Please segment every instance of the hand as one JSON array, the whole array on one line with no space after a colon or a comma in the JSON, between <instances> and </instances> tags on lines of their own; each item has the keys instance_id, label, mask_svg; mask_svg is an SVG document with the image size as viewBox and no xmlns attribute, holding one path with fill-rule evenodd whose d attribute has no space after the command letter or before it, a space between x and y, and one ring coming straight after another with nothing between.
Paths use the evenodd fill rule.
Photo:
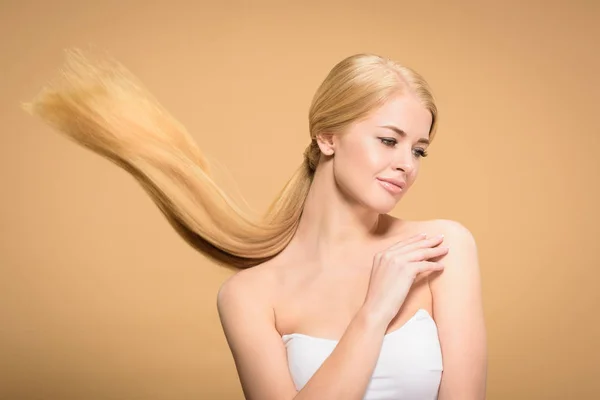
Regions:
<instances>
[{"instance_id":1,"label":"hand","mask_svg":"<svg viewBox=\"0 0 600 400\"><path fill-rule=\"evenodd\" d=\"M364 304L370 314L375 316L378 320L387 326L398 312L414 282L434 272L443 270L444 266L439 262L425 261L432 258L443 256L449 251L448 247L439 246L443 240L442 236L428 238L422 234L400 241L389 248L375 255L368 289Z\"/></svg>"}]
</instances>

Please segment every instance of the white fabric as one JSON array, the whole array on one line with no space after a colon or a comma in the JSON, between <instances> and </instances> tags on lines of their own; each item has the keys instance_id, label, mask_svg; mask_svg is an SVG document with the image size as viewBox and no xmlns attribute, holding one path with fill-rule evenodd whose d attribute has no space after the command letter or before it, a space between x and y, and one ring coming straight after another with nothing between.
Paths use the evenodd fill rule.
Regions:
<instances>
[{"instance_id":1,"label":"white fabric","mask_svg":"<svg viewBox=\"0 0 600 400\"><path fill-rule=\"evenodd\" d=\"M443 369L442 356L437 327L427 310L419 309L403 326L385 335L377 363L363 400L436 400ZM281 336L287 349L288 365L297 390L302 388L336 347L338 341L295 333Z\"/></svg>"}]
</instances>

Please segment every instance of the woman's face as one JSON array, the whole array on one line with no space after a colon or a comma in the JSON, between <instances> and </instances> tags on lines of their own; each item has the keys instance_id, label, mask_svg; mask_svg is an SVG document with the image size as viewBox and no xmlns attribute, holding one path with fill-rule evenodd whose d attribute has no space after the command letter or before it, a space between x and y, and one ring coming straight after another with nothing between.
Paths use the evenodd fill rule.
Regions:
<instances>
[{"instance_id":1,"label":"woman's face","mask_svg":"<svg viewBox=\"0 0 600 400\"><path fill-rule=\"evenodd\" d=\"M359 204L383 214L390 212L415 180L418 174L421 160L427 149L429 132L432 121L431 113L412 95L400 95L390 99L382 106L371 113L368 117L353 124L343 133L332 137L332 143L335 154L333 158L333 175L339 189L348 197ZM400 188L396 185L384 182L384 180L395 180L405 187Z\"/></svg>"}]
</instances>

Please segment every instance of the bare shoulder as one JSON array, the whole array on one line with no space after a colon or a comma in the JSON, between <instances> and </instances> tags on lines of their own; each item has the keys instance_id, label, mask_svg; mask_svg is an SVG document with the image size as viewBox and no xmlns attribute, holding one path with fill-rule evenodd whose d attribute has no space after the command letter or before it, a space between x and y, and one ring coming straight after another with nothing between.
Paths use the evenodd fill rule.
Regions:
<instances>
[{"instance_id":1,"label":"bare shoulder","mask_svg":"<svg viewBox=\"0 0 600 400\"><path fill-rule=\"evenodd\" d=\"M286 350L281 337L276 329L273 302L277 282L275 265L277 261L271 260L260 265L239 271L227 279L221 286L217 295L217 308L223 331L233 357L245 398L250 400L257 399L265 400L293 398L296 392L287 364Z\"/></svg>"},{"instance_id":2,"label":"bare shoulder","mask_svg":"<svg viewBox=\"0 0 600 400\"><path fill-rule=\"evenodd\" d=\"M223 282L220 287L217 294L217 308L222 322L226 324L230 315L234 314L236 319L238 313L261 313L267 316L272 313L273 299L276 287L274 269L274 261L271 260L256 266L238 271ZM227 326L224 326L226 336L229 331Z\"/></svg>"},{"instance_id":3,"label":"bare shoulder","mask_svg":"<svg viewBox=\"0 0 600 400\"><path fill-rule=\"evenodd\" d=\"M433 299L433 310L442 349L444 362L444 372L439 393L440 397L451 397L456 393L464 394L464 398L480 399L485 397L487 366L487 354L486 333L482 294L482 285L477 245L473 234L461 223L450 220L436 220L429 223L427 233L436 234L444 234L443 246L449 246L449 252L438 259L444 266L444 270L431 276L429 281Z\"/></svg>"},{"instance_id":4,"label":"bare shoulder","mask_svg":"<svg viewBox=\"0 0 600 400\"><path fill-rule=\"evenodd\" d=\"M404 220L388 215L388 223L393 234L414 235L425 233L429 236L434 236L440 234L444 234L445 236L449 236L453 239L466 240L473 240L473 236L469 230L464 225L457 221L446 219L418 220Z\"/></svg>"},{"instance_id":5,"label":"bare shoulder","mask_svg":"<svg viewBox=\"0 0 600 400\"><path fill-rule=\"evenodd\" d=\"M443 256L431 259L431 261L439 261L445 266L444 270L438 273L431 274L428 278L430 287L434 302L438 304L449 304L454 296L468 286L475 305L480 301L480 269L478 257L478 250L474 235L467 227L458 221L446 219L420 220L395 220L391 222L392 230L397 235L408 237L422 233L426 233L430 237L442 234L444 239L440 246L449 246L449 252Z\"/></svg>"},{"instance_id":6,"label":"bare shoulder","mask_svg":"<svg viewBox=\"0 0 600 400\"><path fill-rule=\"evenodd\" d=\"M458 273L454 270L459 269L464 273L478 273L479 268L477 243L473 234L467 227L458 221L443 219L436 219L438 220L425 221L423 227L430 236L441 234L445 235L441 246L448 246L450 249L448 253L440 259L447 266L453 269L453 273Z\"/></svg>"},{"instance_id":7,"label":"bare shoulder","mask_svg":"<svg viewBox=\"0 0 600 400\"><path fill-rule=\"evenodd\" d=\"M454 398L456 394L460 393L461 398L478 399L485 398L487 370L487 339L482 297L482 286L478 250L474 235L466 226L454 220L442 219L415 221L399 220L392 217L390 233L405 237L425 233L429 236L444 234L444 240L441 245L450 247L445 255L430 260L439 261L444 265L444 270L431 274L428 278L433 300L433 315L437 328L444 360L444 371L439 391L439 398Z\"/></svg>"},{"instance_id":8,"label":"bare shoulder","mask_svg":"<svg viewBox=\"0 0 600 400\"><path fill-rule=\"evenodd\" d=\"M432 294L436 296L436 290L440 286L444 286L453 285L453 287L458 287L456 280L470 278L479 280L479 268L477 243L473 234L467 227L458 221L446 219L434 219L436 220L414 221L410 221L410 231L415 234L422 233L426 233L429 237L441 234L445 236L441 245L450 247L449 252L445 255L434 260L440 261L444 264L445 268L442 273L432 275L431 284ZM443 290L448 293L449 288Z\"/></svg>"},{"instance_id":9,"label":"bare shoulder","mask_svg":"<svg viewBox=\"0 0 600 400\"><path fill-rule=\"evenodd\" d=\"M457 240L463 242L474 242L474 237L470 230L466 226L459 222L454 220L444 219L435 219L437 220L426 221L427 225L432 231L431 233L435 235L439 233L443 234L451 239L451 240L455 241Z\"/></svg>"},{"instance_id":10,"label":"bare shoulder","mask_svg":"<svg viewBox=\"0 0 600 400\"><path fill-rule=\"evenodd\" d=\"M457 221L446 219L416 220L406 220L397 218L390 215L385 215L385 222L388 227L387 230L391 236L402 236L406 237L419 234L424 233L431 237L439 234L443 234L453 240L471 241L474 240L472 234L464 225Z\"/></svg>"}]
</instances>

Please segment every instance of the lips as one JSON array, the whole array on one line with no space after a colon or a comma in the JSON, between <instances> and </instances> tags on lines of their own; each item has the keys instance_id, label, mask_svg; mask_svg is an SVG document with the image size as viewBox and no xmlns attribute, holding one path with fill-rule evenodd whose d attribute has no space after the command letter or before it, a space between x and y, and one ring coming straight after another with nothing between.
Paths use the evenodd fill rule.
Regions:
<instances>
[{"instance_id":1,"label":"lips","mask_svg":"<svg viewBox=\"0 0 600 400\"><path fill-rule=\"evenodd\" d=\"M395 186L401 189L402 190L404 190L406 186L406 182L398 179L392 178L376 178L379 180L383 182L385 182Z\"/></svg>"}]
</instances>

